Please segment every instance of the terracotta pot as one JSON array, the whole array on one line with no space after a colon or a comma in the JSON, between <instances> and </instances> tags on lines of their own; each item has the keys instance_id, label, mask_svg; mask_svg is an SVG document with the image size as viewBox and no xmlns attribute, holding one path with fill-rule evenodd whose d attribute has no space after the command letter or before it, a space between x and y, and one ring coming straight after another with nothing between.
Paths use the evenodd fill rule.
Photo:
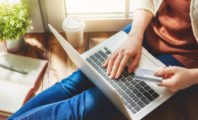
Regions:
<instances>
[{"instance_id":1,"label":"terracotta pot","mask_svg":"<svg viewBox=\"0 0 198 120\"><path fill-rule=\"evenodd\" d=\"M24 39L23 38L19 40L7 40L5 41L5 45L7 49L8 53L9 52L15 53L20 51L24 46Z\"/></svg>"}]
</instances>

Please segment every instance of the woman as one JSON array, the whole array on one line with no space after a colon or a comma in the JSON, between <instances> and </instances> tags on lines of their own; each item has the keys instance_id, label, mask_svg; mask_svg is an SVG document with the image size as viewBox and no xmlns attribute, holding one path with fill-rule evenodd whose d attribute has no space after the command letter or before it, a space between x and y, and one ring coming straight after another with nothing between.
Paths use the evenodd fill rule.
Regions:
<instances>
[{"instance_id":1,"label":"woman","mask_svg":"<svg viewBox=\"0 0 198 120\"><path fill-rule=\"evenodd\" d=\"M142 46L143 35L145 31L147 41L146 42L150 49L149 51L162 61L169 58L170 56L177 60L180 63L187 68L198 68L198 28L197 30L198 23L197 19L193 13L193 9L195 14L197 12L195 8L195 4L196 0L165 0L164 2L155 0L153 2L156 6L153 6L152 2L144 0L139 0L137 4L133 22L133 27L130 32L128 38L109 58L105 63L103 67L107 67L107 73L113 78L118 78L121 74L129 59L133 59L128 69L129 73L133 71L136 67L140 59ZM161 85L169 88L174 91L176 91L190 86L198 82L198 81L192 73L197 74L198 69L187 69L176 67L169 67L158 71L156 75L165 77ZM184 72L188 75L193 77L192 81L190 80L186 80L185 77L186 76L181 76L180 72ZM152 18L156 13L158 6L161 6L158 12L156 17L151 21ZM178 80L183 77L185 80ZM169 70L172 72L167 73ZM180 86L177 84L182 84Z\"/></svg>"},{"instance_id":2,"label":"woman","mask_svg":"<svg viewBox=\"0 0 198 120\"><path fill-rule=\"evenodd\" d=\"M141 54L142 44L157 58L159 59L167 65L176 65L181 67L169 66L155 72L155 75L160 76L164 78L160 86L164 86L174 91L183 89L198 83L198 46L197 42L198 38L198 18L195 16L198 12L195 6L198 2L197 0L165 0L162 4L162 0L137 0L132 27L127 39L107 60L104 64L104 67L107 67L107 72L111 78L119 78L129 59L133 59L128 69L129 74L137 67ZM77 71L67 78L49 88L33 98L14 114L8 118L9 120L14 119L37 119L41 120L52 119L57 119L59 120L64 119L68 120L73 119L78 120L82 119L95 120L103 120L109 117L120 113L104 95L79 71ZM144 32L146 36L144 42L143 40Z\"/></svg>"}]
</instances>

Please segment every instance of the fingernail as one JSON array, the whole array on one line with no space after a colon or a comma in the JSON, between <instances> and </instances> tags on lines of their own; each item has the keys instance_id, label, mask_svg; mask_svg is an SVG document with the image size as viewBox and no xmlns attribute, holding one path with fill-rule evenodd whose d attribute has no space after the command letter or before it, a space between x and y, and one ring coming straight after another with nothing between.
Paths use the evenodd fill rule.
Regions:
<instances>
[{"instance_id":1,"label":"fingernail","mask_svg":"<svg viewBox=\"0 0 198 120\"><path fill-rule=\"evenodd\" d=\"M110 76L110 79L113 79L112 73Z\"/></svg>"},{"instance_id":2,"label":"fingernail","mask_svg":"<svg viewBox=\"0 0 198 120\"><path fill-rule=\"evenodd\" d=\"M115 79L118 79L119 77L120 76L116 75Z\"/></svg>"},{"instance_id":3,"label":"fingernail","mask_svg":"<svg viewBox=\"0 0 198 120\"><path fill-rule=\"evenodd\" d=\"M107 74L110 75L110 73L111 72L107 71Z\"/></svg>"}]
</instances>

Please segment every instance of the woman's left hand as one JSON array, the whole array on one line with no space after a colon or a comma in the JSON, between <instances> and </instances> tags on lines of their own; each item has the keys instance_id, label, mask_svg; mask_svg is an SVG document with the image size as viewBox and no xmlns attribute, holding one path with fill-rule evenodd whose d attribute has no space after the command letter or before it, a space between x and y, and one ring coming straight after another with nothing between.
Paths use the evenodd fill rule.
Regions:
<instances>
[{"instance_id":1,"label":"woman's left hand","mask_svg":"<svg viewBox=\"0 0 198 120\"><path fill-rule=\"evenodd\" d=\"M197 83L198 83L198 69L188 69L180 67L172 66L168 67L166 67L159 70L155 72L156 77L157 76L159 76L163 77L162 83L160 84L159 85L159 86L163 86L168 88L174 92L175 92L182 89L189 87Z\"/></svg>"}]
</instances>

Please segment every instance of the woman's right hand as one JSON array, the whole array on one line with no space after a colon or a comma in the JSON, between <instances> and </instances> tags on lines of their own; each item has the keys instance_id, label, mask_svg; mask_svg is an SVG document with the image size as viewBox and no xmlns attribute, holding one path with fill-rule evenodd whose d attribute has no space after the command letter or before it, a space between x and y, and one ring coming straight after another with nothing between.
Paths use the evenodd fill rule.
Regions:
<instances>
[{"instance_id":1,"label":"woman's right hand","mask_svg":"<svg viewBox=\"0 0 198 120\"><path fill-rule=\"evenodd\" d=\"M107 74L111 76L110 77L112 80L113 78L118 79L122 73L128 62L128 61L132 59L132 60L128 67L128 72L131 73L137 66L139 62L141 56L142 48L142 42L143 36L137 36L137 34L130 34L126 40L121 44L119 48L117 48L115 52L113 52L105 62L103 66L106 68L107 68Z\"/></svg>"},{"instance_id":2,"label":"woman's right hand","mask_svg":"<svg viewBox=\"0 0 198 120\"><path fill-rule=\"evenodd\" d=\"M142 42L144 33L147 27L151 20L153 15L150 11L141 9L139 9L134 11L134 16L131 30L129 33L128 37L115 52L112 53L110 57L106 60L103 66L106 67L107 67L107 72L110 76L111 79L116 78L114 79L118 79L126 66L128 62L128 61L132 59L132 61L128 67L128 72L131 73L137 66L139 62L141 56L142 48Z\"/></svg>"}]
</instances>

